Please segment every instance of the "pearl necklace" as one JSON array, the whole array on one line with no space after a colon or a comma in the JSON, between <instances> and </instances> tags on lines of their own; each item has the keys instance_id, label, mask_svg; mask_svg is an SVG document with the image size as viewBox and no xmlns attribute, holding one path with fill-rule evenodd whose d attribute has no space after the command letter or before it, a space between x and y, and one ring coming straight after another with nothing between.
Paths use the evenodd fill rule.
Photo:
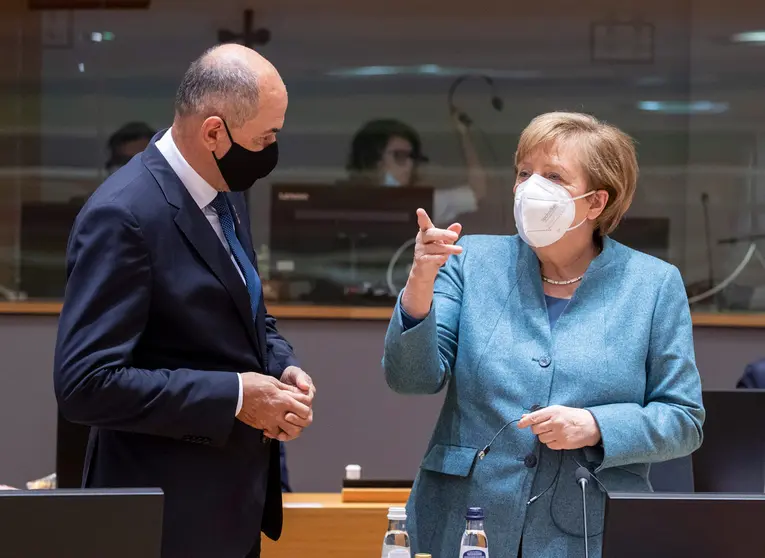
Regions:
<instances>
[{"instance_id":1,"label":"pearl necklace","mask_svg":"<svg viewBox=\"0 0 765 558\"><path fill-rule=\"evenodd\" d=\"M569 285L578 282L582 280L583 276L581 276L568 280L560 281L551 279L543 275L542 276L543 281L553 285L558 285L560 286L565 285Z\"/></svg>"}]
</instances>

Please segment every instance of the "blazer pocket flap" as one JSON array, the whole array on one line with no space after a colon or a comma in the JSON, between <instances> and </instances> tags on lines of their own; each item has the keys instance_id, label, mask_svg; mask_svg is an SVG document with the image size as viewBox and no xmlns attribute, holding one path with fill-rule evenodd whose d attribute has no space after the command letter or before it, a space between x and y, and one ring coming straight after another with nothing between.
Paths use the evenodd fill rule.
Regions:
<instances>
[{"instance_id":1,"label":"blazer pocket flap","mask_svg":"<svg viewBox=\"0 0 765 558\"><path fill-rule=\"evenodd\" d=\"M475 448L448 445L436 444L431 449L426 456L421 466L422 469L434 472L461 477L467 477L470 473L479 450Z\"/></svg>"}]
</instances>

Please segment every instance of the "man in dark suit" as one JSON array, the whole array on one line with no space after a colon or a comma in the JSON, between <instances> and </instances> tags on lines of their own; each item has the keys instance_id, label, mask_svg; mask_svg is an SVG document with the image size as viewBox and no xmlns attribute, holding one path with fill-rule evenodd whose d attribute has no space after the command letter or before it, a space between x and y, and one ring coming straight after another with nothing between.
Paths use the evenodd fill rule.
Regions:
<instances>
[{"instance_id":1,"label":"man in dark suit","mask_svg":"<svg viewBox=\"0 0 765 558\"><path fill-rule=\"evenodd\" d=\"M145 151L108 178L89 199L72 227L67 256L68 282L59 325L54 374L56 396L64 418L91 427L83 480L86 487L161 487L165 494L163 558L240 558L260 556L260 530L274 540L281 534L282 514L279 443L295 438L311 423L314 386L265 309L250 232L250 220L243 192L274 169L278 158L276 135L283 125L288 95L276 69L257 53L237 44L214 47L189 67L178 90L172 129L156 134Z\"/></svg>"}]
</instances>

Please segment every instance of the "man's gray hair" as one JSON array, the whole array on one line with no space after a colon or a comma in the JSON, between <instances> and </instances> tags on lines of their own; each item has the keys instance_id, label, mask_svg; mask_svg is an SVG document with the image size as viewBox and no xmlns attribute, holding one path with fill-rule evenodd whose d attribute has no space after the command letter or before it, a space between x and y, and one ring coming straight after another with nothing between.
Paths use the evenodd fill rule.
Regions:
<instances>
[{"instance_id":1,"label":"man's gray hair","mask_svg":"<svg viewBox=\"0 0 765 558\"><path fill-rule=\"evenodd\" d=\"M244 61L228 59L222 59L210 54L218 47L212 47L192 63L186 72L177 91L175 102L175 111L179 116L198 115L203 117L218 116L224 119L230 128L238 128L255 115L258 102L258 75L248 67Z\"/></svg>"}]
</instances>

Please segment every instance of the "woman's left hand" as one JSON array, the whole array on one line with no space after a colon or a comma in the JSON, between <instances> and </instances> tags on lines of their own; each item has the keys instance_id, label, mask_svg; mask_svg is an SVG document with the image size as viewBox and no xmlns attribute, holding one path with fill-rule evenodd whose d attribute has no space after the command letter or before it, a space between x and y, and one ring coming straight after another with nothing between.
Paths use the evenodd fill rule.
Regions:
<instances>
[{"instance_id":1,"label":"woman's left hand","mask_svg":"<svg viewBox=\"0 0 765 558\"><path fill-rule=\"evenodd\" d=\"M524 414L518 424L518 428L524 428L531 427L532 433L538 436L540 442L553 450L573 450L596 445L601 441L601 435L600 430L592 414L587 410L555 405L538 410L529 414Z\"/></svg>"}]
</instances>

